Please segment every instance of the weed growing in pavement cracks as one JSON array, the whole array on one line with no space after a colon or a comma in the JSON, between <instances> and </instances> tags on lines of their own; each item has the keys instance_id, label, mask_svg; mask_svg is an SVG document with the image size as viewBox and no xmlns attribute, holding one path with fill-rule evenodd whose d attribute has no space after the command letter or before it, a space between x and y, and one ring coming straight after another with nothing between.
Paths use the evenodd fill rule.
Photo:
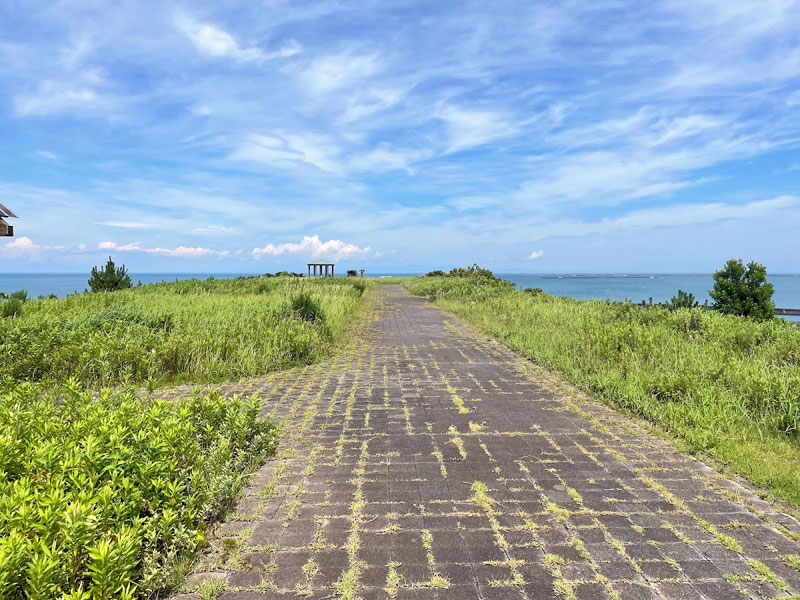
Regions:
<instances>
[{"instance_id":1,"label":"weed growing in pavement cracks","mask_svg":"<svg viewBox=\"0 0 800 600\"><path fill-rule=\"evenodd\" d=\"M642 416L681 437L691 450L702 450L727 463L754 481L796 504L800 504L800 472L795 468L800 456L800 328L778 318L762 322L699 308L666 309L619 302L583 301L517 291L484 275L411 278L404 283L410 292L425 297L546 368L560 372L569 382L623 409ZM453 388L443 379L459 412L470 411Z\"/></svg>"}]
</instances>

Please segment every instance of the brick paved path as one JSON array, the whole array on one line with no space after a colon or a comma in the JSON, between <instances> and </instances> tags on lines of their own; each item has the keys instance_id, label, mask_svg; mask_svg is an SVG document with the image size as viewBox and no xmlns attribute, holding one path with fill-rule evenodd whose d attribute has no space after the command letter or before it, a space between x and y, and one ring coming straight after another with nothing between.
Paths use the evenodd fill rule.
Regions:
<instances>
[{"instance_id":1,"label":"brick paved path","mask_svg":"<svg viewBox=\"0 0 800 600\"><path fill-rule=\"evenodd\" d=\"M722 599L787 597L800 590L800 527L795 519L700 462L674 451L670 444L597 403L584 399L548 374L535 369L498 344L479 338L446 314L387 285L376 313L349 349L330 362L227 389L242 392L260 391L266 398L264 410L287 428L279 456L257 472L235 511L212 535L212 548L185 583L183 597L199 597L198 585L209 596L224 583L220 598L451 598L455 599L630 598Z\"/></svg>"}]
</instances>

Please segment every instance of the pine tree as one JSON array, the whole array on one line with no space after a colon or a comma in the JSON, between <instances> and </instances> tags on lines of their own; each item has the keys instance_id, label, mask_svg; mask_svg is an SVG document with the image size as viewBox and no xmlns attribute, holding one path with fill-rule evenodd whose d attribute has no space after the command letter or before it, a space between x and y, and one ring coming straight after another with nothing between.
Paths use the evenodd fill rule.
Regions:
<instances>
[{"instance_id":1,"label":"pine tree","mask_svg":"<svg viewBox=\"0 0 800 600\"><path fill-rule=\"evenodd\" d=\"M131 280L124 265L116 267L110 256L104 268L93 267L91 273L88 283L93 292L110 291L114 291L131 287Z\"/></svg>"}]
</instances>

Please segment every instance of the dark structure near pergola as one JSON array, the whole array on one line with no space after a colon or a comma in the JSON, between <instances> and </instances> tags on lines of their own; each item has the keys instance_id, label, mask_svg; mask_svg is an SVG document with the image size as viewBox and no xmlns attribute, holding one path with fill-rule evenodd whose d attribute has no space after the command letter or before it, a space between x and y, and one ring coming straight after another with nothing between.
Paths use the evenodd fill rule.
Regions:
<instances>
[{"instance_id":1,"label":"dark structure near pergola","mask_svg":"<svg viewBox=\"0 0 800 600\"><path fill-rule=\"evenodd\" d=\"M324 261L315 261L308 264L308 276L334 276L334 271L335 263Z\"/></svg>"},{"instance_id":2,"label":"dark structure near pergola","mask_svg":"<svg viewBox=\"0 0 800 600\"><path fill-rule=\"evenodd\" d=\"M4 219L10 217L16 218L16 215L9 209L2 204L0 204L0 237L11 237L14 235L14 231L13 226L9 225Z\"/></svg>"}]
</instances>

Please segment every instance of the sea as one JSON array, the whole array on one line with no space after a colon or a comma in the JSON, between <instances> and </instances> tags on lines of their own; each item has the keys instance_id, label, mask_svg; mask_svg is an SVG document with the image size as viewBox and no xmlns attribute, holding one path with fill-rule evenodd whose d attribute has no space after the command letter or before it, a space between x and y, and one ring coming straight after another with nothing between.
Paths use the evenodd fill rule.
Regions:
<instances>
[{"instance_id":1,"label":"sea","mask_svg":"<svg viewBox=\"0 0 800 600\"><path fill-rule=\"evenodd\" d=\"M681 290L692 294L701 305L707 300L712 303L709 293L715 283L711 274L552 274L536 275L514 274L497 274L501 277L515 284L518 289L539 288L551 295L572 297L578 299L607 299L619 301L629 300L633 302L667 302ZM777 308L787 308L800 309L800 274L768 275L768 280L774 287L773 299ZM786 316L787 320L800 321L798 317Z\"/></svg>"},{"instance_id":2,"label":"sea","mask_svg":"<svg viewBox=\"0 0 800 600\"><path fill-rule=\"evenodd\" d=\"M548 294L584 299L630 300L634 302L648 301L661 302L669 301L680 290L692 293L701 304L709 299L708 292L714 286L711 274L524 274L498 273L497 275L515 284L518 289L540 288ZM24 288L32 298L54 294L61 297L74 293L82 293L88 286L86 274L0 273L0 290L7 293ZM775 290L773 298L777 307L800 309L800 274L780 274L767 276ZM210 276L227 279L251 273L131 273L132 282L144 284L193 278L205 279ZM371 277L398 275L394 273L370 273Z\"/></svg>"}]
</instances>

